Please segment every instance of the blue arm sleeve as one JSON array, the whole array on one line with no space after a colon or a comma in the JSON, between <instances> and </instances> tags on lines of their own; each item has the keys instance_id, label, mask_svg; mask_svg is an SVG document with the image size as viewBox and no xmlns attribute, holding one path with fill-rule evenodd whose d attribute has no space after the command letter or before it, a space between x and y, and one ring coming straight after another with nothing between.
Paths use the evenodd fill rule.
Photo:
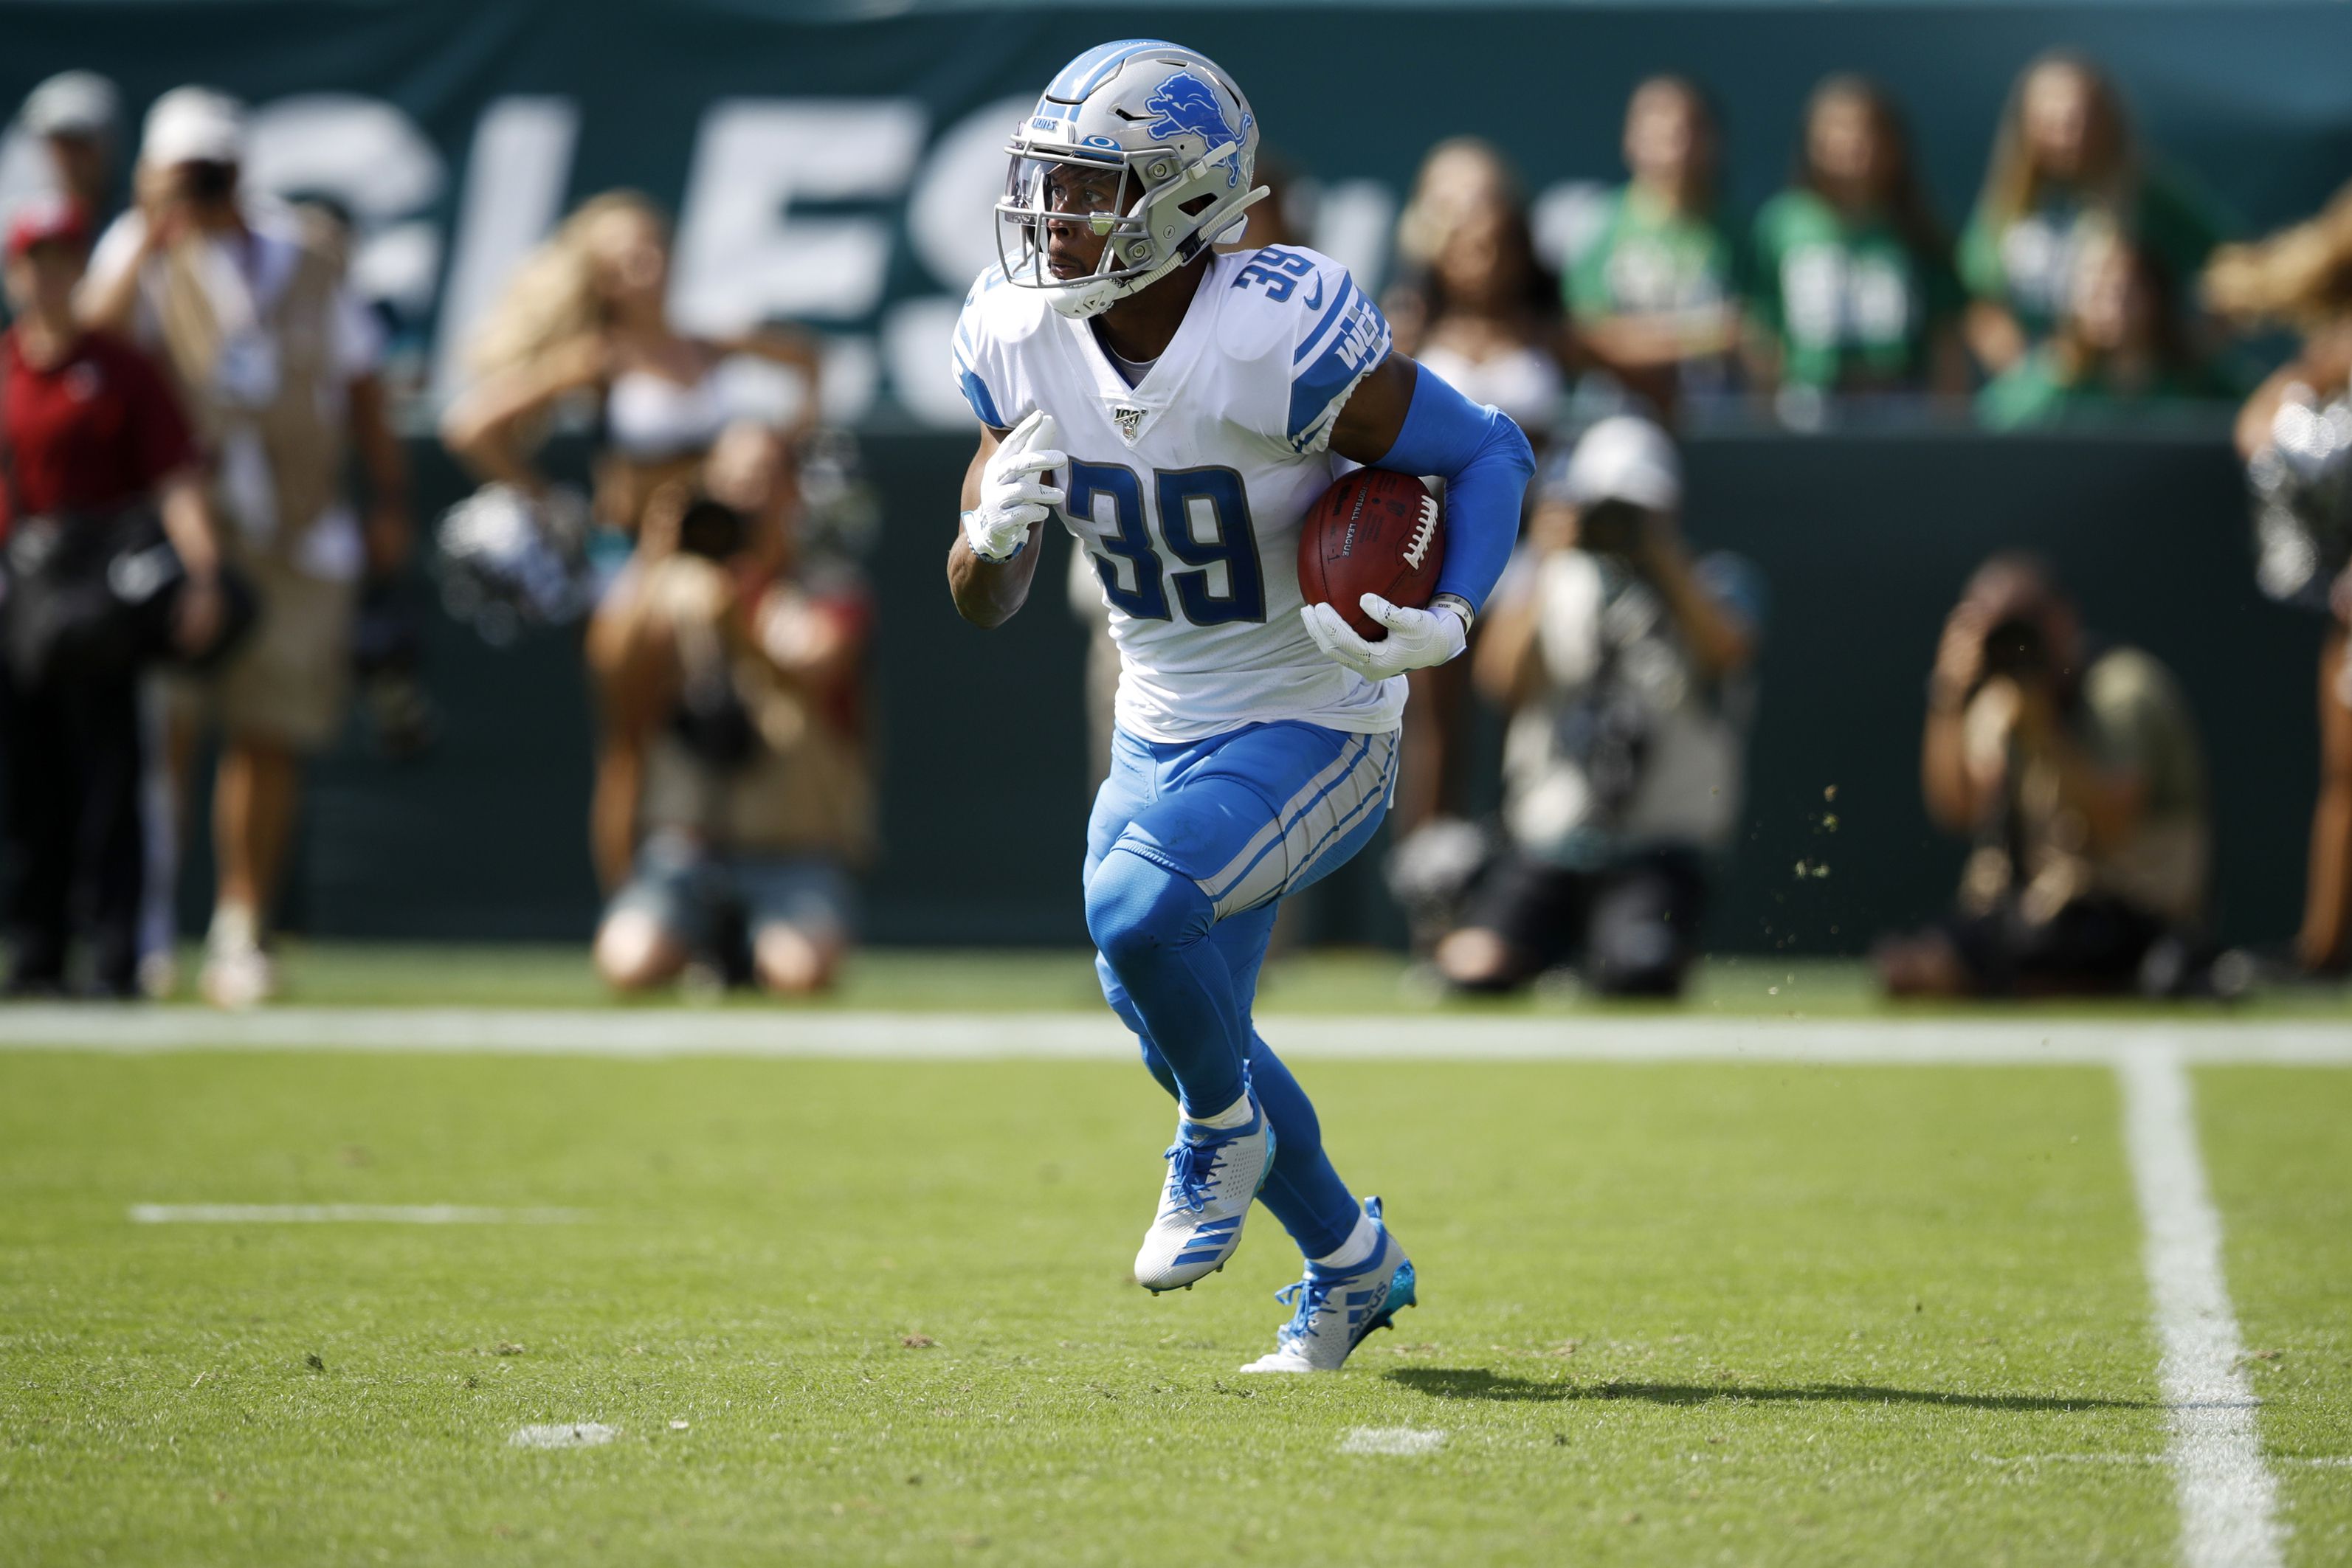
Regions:
<instances>
[{"instance_id":1,"label":"blue arm sleeve","mask_svg":"<svg viewBox=\"0 0 2352 1568\"><path fill-rule=\"evenodd\" d=\"M1517 537L1524 495L1535 465L1530 444L1515 423L1497 410L1475 404L1443 379L1417 366L1414 389L1402 428L1393 444L1374 466L1417 475L1434 475L1446 480L1445 553L1436 592L1456 595L1475 608L1483 608L1509 559Z\"/></svg>"}]
</instances>

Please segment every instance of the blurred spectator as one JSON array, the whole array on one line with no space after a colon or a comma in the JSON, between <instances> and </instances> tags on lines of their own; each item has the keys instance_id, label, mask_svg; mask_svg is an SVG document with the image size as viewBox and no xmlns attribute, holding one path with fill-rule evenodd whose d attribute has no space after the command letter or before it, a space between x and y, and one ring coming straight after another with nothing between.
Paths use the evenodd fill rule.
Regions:
<instances>
[{"instance_id":1,"label":"blurred spectator","mask_svg":"<svg viewBox=\"0 0 2352 1568\"><path fill-rule=\"evenodd\" d=\"M1426 158L1413 201L1400 219L1397 246L1400 262L1412 261L1384 300L1400 349L1475 400L1501 407L1540 442L1554 420L1569 348L1556 282L1538 260L1517 180L1485 143L1460 138L1439 145Z\"/></svg>"},{"instance_id":2,"label":"blurred spectator","mask_svg":"<svg viewBox=\"0 0 2352 1568\"><path fill-rule=\"evenodd\" d=\"M1612 376L1660 409L1672 411L1683 392L1711 392L1726 390L1738 329L1738 273L1734 238L1718 217L1719 128L1709 100L1695 82L1678 76L1657 76L1637 86L1627 106L1622 148L1632 179L1605 198L1593 236L1573 257L1566 276L1566 297L1580 342Z\"/></svg>"},{"instance_id":3,"label":"blurred spectator","mask_svg":"<svg viewBox=\"0 0 2352 1568\"><path fill-rule=\"evenodd\" d=\"M54 993L65 988L70 937L79 925L90 948L90 989L106 997L135 995L142 858L138 801L142 763L137 682L141 664L172 647L191 655L208 651L226 627L217 542L190 427L163 376L143 354L117 338L81 328L72 313L90 234L78 204L52 194L20 208L5 235L5 287L14 321L0 347L0 536L6 540L6 658L0 662L0 737L8 772L6 841L15 880L7 907L10 995Z\"/></svg>"},{"instance_id":4,"label":"blurred spectator","mask_svg":"<svg viewBox=\"0 0 2352 1568\"><path fill-rule=\"evenodd\" d=\"M110 210L115 195L116 160L120 139L120 99L114 84L105 77L85 70L68 70L45 79L27 96L19 115L25 129L42 141L47 152L57 189L94 219Z\"/></svg>"},{"instance_id":5,"label":"blurred spectator","mask_svg":"<svg viewBox=\"0 0 2352 1568\"><path fill-rule=\"evenodd\" d=\"M647 509L637 554L594 615L588 641L616 752L643 772L638 810L626 839L600 845L607 874L618 885L594 946L598 969L614 988L634 990L667 983L697 961L722 973L746 972L771 991L798 995L827 987L851 936L850 873L870 852L875 799L865 750L863 663L872 609L863 585L845 564L807 559L800 553L790 450L778 432L748 422L730 426L713 449L699 487L680 480L660 487Z\"/></svg>"},{"instance_id":6,"label":"blurred spectator","mask_svg":"<svg viewBox=\"0 0 2352 1568\"><path fill-rule=\"evenodd\" d=\"M2156 253L2108 229L2079 235L2074 249L2077 277L2055 335L2032 349L1979 392L1978 407L1980 422L1995 430L2112 422L2156 402L2227 397L2229 383L2201 362L2188 342L2174 278Z\"/></svg>"},{"instance_id":7,"label":"blurred spectator","mask_svg":"<svg viewBox=\"0 0 2352 1568\"><path fill-rule=\"evenodd\" d=\"M2254 244L2228 246L2216 256L2206 276L2206 295L2216 309L2244 325L2286 324L2305 334L2301 352L2258 388L2240 415L2235 436L2254 489L2258 584L2273 598L2321 612L2327 618L2320 658L2318 695L2323 773L2311 832L2305 909L2296 944L2296 960L2305 970L2339 974L2352 964L2352 659L2347 653L2352 635L2352 186L2347 186L2318 216Z\"/></svg>"},{"instance_id":8,"label":"blurred spectator","mask_svg":"<svg viewBox=\"0 0 2352 1568\"><path fill-rule=\"evenodd\" d=\"M802 423L815 413L817 363L814 343L797 331L769 328L723 340L691 337L677 331L668 319L669 235L665 217L646 197L623 190L585 201L523 265L477 337L473 361L480 380L448 409L442 428L445 442L476 476L544 505L554 488L531 458L559 406L582 396L598 402L600 446L593 460L593 515L623 556L638 535L650 497L667 484L694 478L730 421L752 413L762 393L725 374L729 360L742 354L792 367L803 376ZM592 844L609 887L624 868L639 811L637 766L608 734L600 744L591 824Z\"/></svg>"},{"instance_id":9,"label":"blurred spectator","mask_svg":"<svg viewBox=\"0 0 2352 1568\"><path fill-rule=\"evenodd\" d=\"M1948 243L1931 211L1899 114L1882 90L1858 77L1833 75L1815 89L1805 111L1802 147L1792 187L1768 202L1755 220L1753 308L1759 379L1780 390L1777 406L1792 424L1818 424L1828 394L1924 389L1953 393L1966 390L1969 372L1956 327L1960 298Z\"/></svg>"},{"instance_id":10,"label":"blurred spectator","mask_svg":"<svg viewBox=\"0 0 2352 1568\"><path fill-rule=\"evenodd\" d=\"M472 358L477 382L449 408L442 427L445 442L477 476L543 497L551 486L531 459L559 407L578 397L594 400L599 416L593 511L598 523L634 539L652 493L669 480L692 477L730 419L751 413L751 392L723 373L730 357L744 354L790 366L804 378L803 423L814 417L817 367L814 344L802 332L769 328L726 339L692 338L668 320L669 233L665 216L646 197L622 190L584 202L520 267L476 337Z\"/></svg>"},{"instance_id":11,"label":"blurred spectator","mask_svg":"<svg viewBox=\"0 0 2352 1568\"><path fill-rule=\"evenodd\" d=\"M1958 266L1970 298L1964 321L1969 348L1990 376L2008 371L2059 327L2082 271L2080 252L2098 231L2120 233L2147 254L2166 276L2177 280L2193 277L2221 236L2222 224L2202 201L2137 144L2116 88L2093 63L2061 50L2042 56L2021 73L2002 117L1980 194L1959 243Z\"/></svg>"},{"instance_id":12,"label":"blurred spectator","mask_svg":"<svg viewBox=\"0 0 2352 1568\"><path fill-rule=\"evenodd\" d=\"M263 944L297 817L302 758L331 743L343 725L353 606L362 575L394 572L408 549L405 455L389 429L376 370L380 341L372 319L345 286L341 251L279 205L241 194L246 121L239 103L204 88L166 92L149 110L135 179L138 203L102 236L78 298L83 320L158 349L215 460L215 501L226 524L226 555L254 584L260 610L251 639L213 675L172 683L167 759L176 784L184 788L202 726L216 722L224 737L214 797L218 883L201 988L217 1005L247 1006L273 994L276 977ZM156 824L150 875L152 985L168 983L171 869L169 822ZM367 475L372 505L363 523L344 496L347 459L354 454Z\"/></svg>"},{"instance_id":13,"label":"blurred spectator","mask_svg":"<svg viewBox=\"0 0 2352 1568\"><path fill-rule=\"evenodd\" d=\"M2016 554L1996 556L1978 570L1946 622L1932 676L1921 760L1927 811L1939 827L1975 837L1954 916L1917 936L1883 941L1874 954L1885 985L1895 996L2026 995L2178 988L2206 911L2210 833L2205 770L2193 722L2170 673L2149 653L2123 646L2095 652L2069 601L2038 560Z\"/></svg>"},{"instance_id":14,"label":"blurred spectator","mask_svg":"<svg viewBox=\"0 0 2352 1568\"><path fill-rule=\"evenodd\" d=\"M1432 267L1445 240L1469 214L1485 206L1524 207L1525 193L1517 175L1494 144L1475 136L1457 136L1437 142L1424 156L1407 202L1398 220L1391 272L1402 279L1418 279Z\"/></svg>"},{"instance_id":15,"label":"blurred spectator","mask_svg":"<svg viewBox=\"0 0 2352 1568\"><path fill-rule=\"evenodd\" d=\"M1554 421L1570 350L1564 331L1557 287L1536 256L1526 211L1517 205L1487 201L1465 211L1439 246L1424 277L1402 290L1408 305L1398 330L1419 362L1475 401L1501 408L1541 444Z\"/></svg>"},{"instance_id":16,"label":"blurred spectator","mask_svg":"<svg viewBox=\"0 0 2352 1568\"><path fill-rule=\"evenodd\" d=\"M1456 987L1481 990L1514 988L1570 955L1581 955L1588 983L1605 995L1677 995L1695 949L1710 880L1709 857L1728 847L1740 817L1745 743L1756 700L1752 668L1763 618L1764 585L1752 565L1726 553L1693 558L1680 539L1681 465L1670 440L1649 422L1620 415L1594 425L1541 493L1526 547L1489 608L1474 656L1480 688L1511 712L1504 761L1506 846L1473 894L1466 923L1437 946L1439 971Z\"/></svg>"}]
</instances>

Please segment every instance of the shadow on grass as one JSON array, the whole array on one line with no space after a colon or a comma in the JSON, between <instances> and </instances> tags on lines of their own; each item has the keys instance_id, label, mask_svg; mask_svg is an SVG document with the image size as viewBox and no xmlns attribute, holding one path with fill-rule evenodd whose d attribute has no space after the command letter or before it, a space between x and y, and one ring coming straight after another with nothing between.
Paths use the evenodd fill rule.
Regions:
<instances>
[{"instance_id":1,"label":"shadow on grass","mask_svg":"<svg viewBox=\"0 0 2352 1568\"><path fill-rule=\"evenodd\" d=\"M1756 1402L1834 1402L1922 1405L1957 1408L2038 1412L2149 1407L2146 1402L2096 1397L2056 1397L2025 1395L1979 1395L1856 1384L1816 1384L1781 1387L1734 1384L1697 1385L1610 1381L1586 1384L1533 1380L1502 1375L1479 1368L1404 1367L1385 1373L1390 1381L1436 1398L1533 1403L1622 1399L1665 1405L1696 1405L1716 1400Z\"/></svg>"}]
</instances>

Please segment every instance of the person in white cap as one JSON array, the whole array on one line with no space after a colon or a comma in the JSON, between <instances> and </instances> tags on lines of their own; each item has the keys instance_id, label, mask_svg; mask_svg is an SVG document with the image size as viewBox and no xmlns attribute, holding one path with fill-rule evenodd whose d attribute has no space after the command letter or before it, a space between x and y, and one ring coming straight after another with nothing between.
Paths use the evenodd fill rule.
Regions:
<instances>
[{"instance_id":1,"label":"person in white cap","mask_svg":"<svg viewBox=\"0 0 2352 1568\"><path fill-rule=\"evenodd\" d=\"M1682 469L1671 439L1651 422L1623 415L1596 423L1541 486L1522 554L1492 601L1473 669L1481 690L1510 712L1504 760L1506 845L1472 893L1465 924L1440 942L1435 959L1444 978L1465 990L1510 990L1564 960L1579 959L1586 984L1604 995L1677 995L1693 956L1715 856L1730 848L1740 818L1744 747L1756 694L1751 672L1765 610L1762 578L1748 562L1720 552L1694 559L1679 538Z\"/></svg>"},{"instance_id":2,"label":"person in white cap","mask_svg":"<svg viewBox=\"0 0 2352 1568\"><path fill-rule=\"evenodd\" d=\"M147 115L135 179L137 204L100 238L79 305L86 321L125 333L161 352L214 458L216 506L228 525L227 556L255 587L260 616L243 649L205 679L174 684L166 750L180 786L204 727L216 724L223 738L214 807L218 888L202 989L219 1005L249 1005L269 997L276 982L263 943L295 816L302 758L333 741L345 715L353 605L363 571L391 572L408 547L405 459L387 423L377 371L381 335L345 284L341 246L281 206L240 193L246 113L237 100L205 87L181 87L158 98ZM171 878L168 863L151 868L150 985L163 984ZM364 526L343 490L347 457L355 453L366 473L373 505Z\"/></svg>"},{"instance_id":3,"label":"person in white cap","mask_svg":"<svg viewBox=\"0 0 2352 1568\"><path fill-rule=\"evenodd\" d=\"M45 143L56 186L86 214L102 215L111 205L120 126L120 99L112 81L88 70L68 70L43 80L27 97L18 116L23 128Z\"/></svg>"}]
</instances>

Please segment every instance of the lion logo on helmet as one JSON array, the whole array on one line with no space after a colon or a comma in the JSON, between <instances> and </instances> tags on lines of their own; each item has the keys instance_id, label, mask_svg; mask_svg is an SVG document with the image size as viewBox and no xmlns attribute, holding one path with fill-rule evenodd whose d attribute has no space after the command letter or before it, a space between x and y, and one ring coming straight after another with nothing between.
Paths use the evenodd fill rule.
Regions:
<instances>
[{"instance_id":1,"label":"lion logo on helmet","mask_svg":"<svg viewBox=\"0 0 2352 1568\"><path fill-rule=\"evenodd\" d=\"M1228 119L1213 86L1193 71L1183 68L1163 80L1143 106L1156 118L1146 129L1155 141L1188 134L1200 137L1209 150L1242 141L1247 127L1246 115L1243 131L1237 131ZM1229 184L1238 183L1239 169L1229 171Z\"/></svg>"}]
</instances>

